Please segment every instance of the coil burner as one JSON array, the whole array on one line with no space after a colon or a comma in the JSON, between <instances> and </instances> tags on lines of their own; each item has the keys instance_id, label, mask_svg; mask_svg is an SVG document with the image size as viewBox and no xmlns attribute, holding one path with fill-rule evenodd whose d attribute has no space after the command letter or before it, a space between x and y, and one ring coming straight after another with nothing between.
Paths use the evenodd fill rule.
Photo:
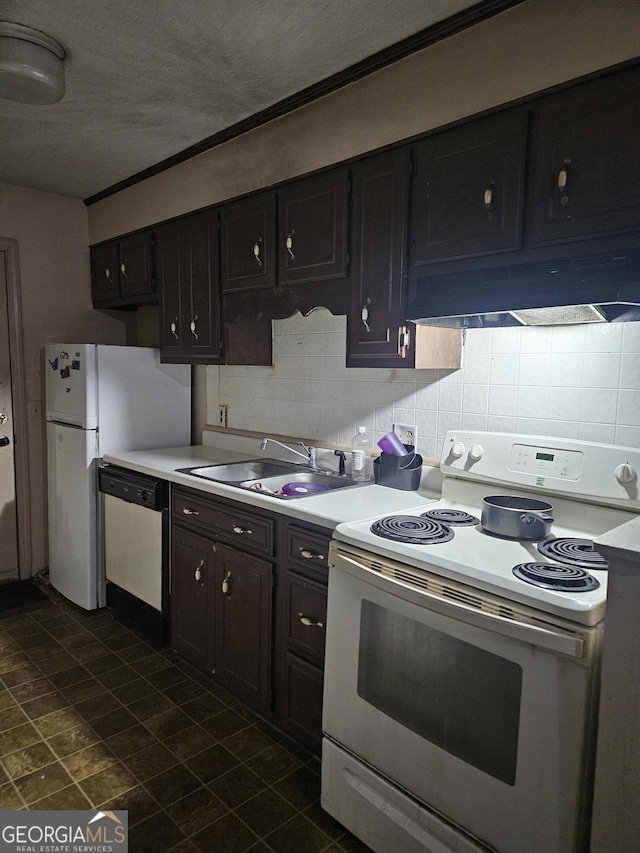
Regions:
<instances>
[{"instance_id":1,"label":"coil burner","mask_svg":"<svg viewBox=\"0 0 640 853\"><path fill-rule=\"evenodd\" d=\"M443 508L439 509L434 509L421 514L421 517L444 524L447 526L470 526L479 524L480 522L478 518L464 511L450 508Z\"/></svg>"},{"instance_id":2,"label":"coil burner","mask_svg":"<svg viewBox=\"0 0 640 853\"><path fill-rule=\"evenodd\" d=\"M591 575L580 567L534 562L517 564L512 570L513 574L522 580L535 586L557 591L568 592L587 592L599 588L599 582Z\"/></svg>"},{"instance_id":3,"label":"coil burner","mask_svg":"<svg viewBox=\"0 0 640 853\"><path fill-rule=\"evenodd\" d=\"M374 522L370 528L371 532L383 538L413 544L439 544L453 539L454 533L444 524L420 516L394 515L385 517Z\"/></svg>"},{"instance_id":4,"label":"coil burner","mask_svg":"<svg viewBox=\"0 0 640 853\"><path fill-rule=\"evenodd\" d=\"M608 570L608 562L595 550L592 540L579 538L552 538L541 541L538 545L538 550L542 555L566 564L578 566L584 568Z\"/></svg>"}]
</instances>

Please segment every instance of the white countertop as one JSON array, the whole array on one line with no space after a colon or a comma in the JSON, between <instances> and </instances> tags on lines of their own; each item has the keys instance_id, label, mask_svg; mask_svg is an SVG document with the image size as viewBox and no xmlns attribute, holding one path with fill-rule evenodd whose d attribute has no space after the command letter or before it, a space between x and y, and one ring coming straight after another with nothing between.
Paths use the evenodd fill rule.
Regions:
<instances>
[{"instance_id":1,"label":"white countertop","mask_svg":"<svg viewBox=\"0 0 640 853\"><path fill-rule=\"evenodd\" d=\"M624 524L617 527L597 538L596 545L608 559L610 564L610 571L615 571L617 563L621 560L635 564L640 571L640 517L636 517Z\"/></svg>"},{"instance_id":2,"label":"white countertop","mask_svg":"<svg viewBox=\"0 0 640 853\"><path fill-rule=\"evenodd\" d=\"M103 461L214 495L276 512L299 520L333 529L337 523L379 517L430 501L439 499L441 478L439 468L424 465L420 489L416 491L403 491L373 484L336 490L308 497L286 500L181 473L177 469L257 458L261 458L258 441L254 439L249 442L226 440L221 433L218 442L228 447L205 445L136 451L105 455ZM270 448L264 457L293 461L292 455ZM334 459L326 465L337 469L337 461L330 450L325 452ZM242 446L243 450L234 449Z\"/></svg>"}]
</instances>

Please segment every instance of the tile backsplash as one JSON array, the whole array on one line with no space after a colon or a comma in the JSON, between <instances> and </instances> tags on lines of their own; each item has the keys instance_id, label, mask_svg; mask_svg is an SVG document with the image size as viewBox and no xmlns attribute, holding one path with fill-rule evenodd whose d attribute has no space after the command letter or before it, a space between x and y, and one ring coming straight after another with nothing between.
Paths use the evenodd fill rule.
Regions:
<instances>
[{"instance_id":1,"label":"tile backsplash","mask_svg":"<svg viewBox=\"0 0 640 853\"><path fill-rule=\"evenodd\" d=\"M462 428L573 438L640 447L640 323L467 330L462 368L454 371L345 368L346 319L319 308L306 317L299 315L274 322L274 367L207 367L207 406L209 423L216 423L219 403L228 405L228 427L299 437L348 447L357 424L365 424L376 441L397 422L414 423L418 426L418 448L424 456L439 456L446 430Z\"/></svg>"}]
</instances>

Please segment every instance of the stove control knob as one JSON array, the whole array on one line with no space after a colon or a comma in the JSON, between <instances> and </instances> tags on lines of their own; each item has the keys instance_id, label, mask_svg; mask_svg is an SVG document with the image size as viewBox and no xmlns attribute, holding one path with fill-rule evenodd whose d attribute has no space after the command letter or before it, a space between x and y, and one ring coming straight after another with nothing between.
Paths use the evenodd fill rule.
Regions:
<instances>
[{"instance_id":1,"label":"stove control knob","mask_svg":"<svg viewBox=\"0 0 640 853\"><path fill-rule=\"evenodd\" d=\"M451 455L455 458L461 458L464 454L466 449L464 444L459 441L455 441L452 446L450 450Z\"/></svg>"},{"instance_id":2,"label":"stove control knob","mask_svg":"<svg viewBox=\"0 0 640 853\"><path fill-rule=\"evenodd\" d=\"M622 484L630 483L636 479L637 475L635 469L627 463L623 463L616 467L614 473L617 480Z\"/></svg>"},{"instance_id":3,"label":"stove control knob","mask_svg":"<svg viewBox=\"0 0 640 853\"><path fill-rule=\"evenodd\" d=\"M470 459L474 462L479 461L483 457L484 453L484 448L479 444L474 444L470 449L468 455Z\"/></svg>"}]
</instances>

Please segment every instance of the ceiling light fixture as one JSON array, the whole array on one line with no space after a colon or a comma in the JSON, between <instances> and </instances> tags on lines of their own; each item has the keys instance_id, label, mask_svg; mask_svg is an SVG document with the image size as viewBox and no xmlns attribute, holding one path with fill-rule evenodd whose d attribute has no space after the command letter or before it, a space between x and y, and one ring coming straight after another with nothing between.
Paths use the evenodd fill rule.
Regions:
<instances>
[{"instance_id":1,"label":"ceiling light fixture","mask_svg":"<svg viewBox=\"0 0 640 853\"><path fill-rule=\"evenodd\" d=\"M28 104L51 104L60 100L65 94L64 60L65 52L61 45L52 38L28 26L4 21L0 21L0 98Z\"/></svg>"}]
</instances>

